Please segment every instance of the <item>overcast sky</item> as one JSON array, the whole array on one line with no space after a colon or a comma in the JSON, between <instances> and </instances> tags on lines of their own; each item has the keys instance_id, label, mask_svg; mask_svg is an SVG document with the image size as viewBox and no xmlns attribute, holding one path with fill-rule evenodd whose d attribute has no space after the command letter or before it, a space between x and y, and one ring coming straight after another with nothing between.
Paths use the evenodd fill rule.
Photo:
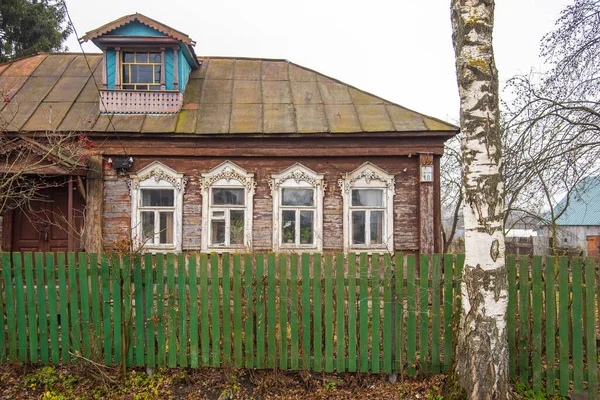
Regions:
<instances>
[{"instance_id":1,"label":"overcast sky","mask_svg":"<svg viewBox=\"0 0 600 400\"><path fill-rule=\"evenodd\" d=\"M87 0L67 0L67 5L79 36L124 15L139 12L185 33L197 42L195 50L199 56L226 56L282 58L312 69L411 109L451 122L458 120L459 108L450 25L450 0L304 0L300 1L272 0L222 0L218 1L168 0L105 0L93 3ZM495 55L501 82L518 73L527 73L532 68L539 69L544 67L538 57L540 38L553 27L561 9L573 1L561 0L497 0L494 36ZM81 51L74 34L66 43L70 51ZM99 52L91 42L83 45L85 52Z\"/></svg>"}]
</instances>

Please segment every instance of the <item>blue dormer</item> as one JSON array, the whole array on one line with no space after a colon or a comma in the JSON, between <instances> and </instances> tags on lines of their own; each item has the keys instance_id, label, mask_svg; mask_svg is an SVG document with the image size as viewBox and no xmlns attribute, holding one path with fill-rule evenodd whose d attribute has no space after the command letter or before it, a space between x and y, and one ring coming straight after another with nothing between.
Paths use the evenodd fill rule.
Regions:
<instances>
[{"instance_id":1,"label":"blue dormer","mask_svg":"<svg viewBox=\"0 0 600 400\"><path fill-rule=\"evenodd\" d=\"M141 14L137 13L120 18L86 34L80 41L90 40L103 50L101 103L101 112L116 113L171 113L178 112L182 106L183 94L190 72L200 66L193 49L194 42L186 35Z\"/></svg>"}]
</instances>

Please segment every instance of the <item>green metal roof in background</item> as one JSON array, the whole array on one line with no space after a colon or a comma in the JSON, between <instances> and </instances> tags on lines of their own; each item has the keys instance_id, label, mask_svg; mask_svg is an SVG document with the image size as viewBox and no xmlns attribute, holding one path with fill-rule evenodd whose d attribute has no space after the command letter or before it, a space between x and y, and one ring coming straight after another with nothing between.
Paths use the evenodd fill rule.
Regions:
<instances>
[{"instance_id":1,"label":"green metal roof in background","mask_svg":"<svg viewBox=\"0 0 600 400\"><path fill-rule=\"evenodd\" d=\"M218 134L250 133L279 134L398 132L455 134L458 130L456 126L402 107L356 88L285 60L252 59L213 57L198 58L202 66L191 73L185 90L183 108L176 114L167 115L137 114L115 114L110 125L107 114L100 114L98 88L101 84L101 54L90 54L85 58L82 54L66 53L36 55L0 65L0 95L7 97L11 102L0 102L0 118L8 122L7 131L58 131L110 132L114 129L118 132L147 133Z\"/></svg>"},{"instance_id":2,"label":"green metal roof in background","mask_svg":"<svg viewBox=\"0 0 600 400\"><path fill-rule=\"evenodd\" d=\"M557 220L557 224L563 226L589 226L600 225L600 175L593 177L588 177L582 180L575 188L572 193L567 209L563 215ZM566 195L554 208L558 211L563 210L567 202Z\"/></svg>"}]
</instances>

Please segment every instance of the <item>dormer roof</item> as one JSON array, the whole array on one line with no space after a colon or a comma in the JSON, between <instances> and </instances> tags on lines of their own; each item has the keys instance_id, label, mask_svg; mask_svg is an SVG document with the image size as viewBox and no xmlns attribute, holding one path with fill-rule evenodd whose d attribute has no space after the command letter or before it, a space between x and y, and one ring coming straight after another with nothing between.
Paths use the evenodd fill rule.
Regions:
<instances>
[{"instance_id":1,"label":"dormer roof","mask_svg":"<svg viewBox=\"0 0 600 400\"><path fill-rule=\"evenodd\" d=\"M136 13L134 14L127 15L106 24L94 30L87 32L80 40L81 43L91 40L93 41L98 38L107 34L119 28L135 21L154 29L166 35L184 43L190 46L194 46L195 42L187 35L183 33L157 21L142 14Z\"/></svg>"}]
</instances>

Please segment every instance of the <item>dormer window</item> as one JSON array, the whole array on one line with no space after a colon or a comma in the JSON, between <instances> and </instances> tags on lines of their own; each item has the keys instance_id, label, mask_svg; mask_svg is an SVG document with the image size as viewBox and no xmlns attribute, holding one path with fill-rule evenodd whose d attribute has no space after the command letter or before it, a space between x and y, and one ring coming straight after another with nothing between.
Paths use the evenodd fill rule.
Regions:
<instances>
[{"instance_id":1,"label":"dormer window","mask_svg":"<svg viewBox=\"0 0 600 400\"><path fill-rule=\"evenodd\" d=\"M162 114L179 112L183 104L183 94L190 72L199 67L199 62L193 50L194 42L185 34L140 14L134 14L123 17L86 34L80 41L92 40L103 51L102 72L102 87L100 91L100 111L106 113L119 113L134 114L151 113Z\"/></svg>"},{"instance_id":2,"label":"dormer window","mask_svg":"<svg viewBox=\"0 0 600 400\"><path fill-rule=\"evenodd\" d=\"M162 57L160 52L152 52L124 51L122 63L122 88L132 90L161 90L161 85Z\"/></svg>"}]
</instances>

